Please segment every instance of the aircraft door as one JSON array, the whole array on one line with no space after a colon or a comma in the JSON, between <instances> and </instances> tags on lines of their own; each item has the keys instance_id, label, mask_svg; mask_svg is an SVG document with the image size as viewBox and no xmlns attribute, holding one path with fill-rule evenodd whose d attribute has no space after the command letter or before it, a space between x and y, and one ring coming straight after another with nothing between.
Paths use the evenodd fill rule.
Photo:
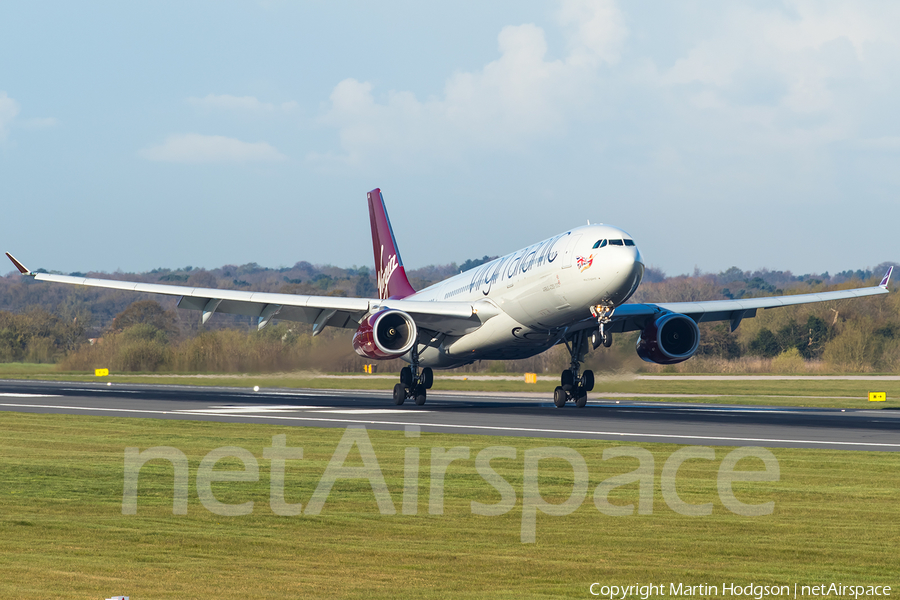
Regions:
<instances>
[{"instance_id":1,"label":"aircraft door","mask_svg":"<svg viewBox=\"0 0 900 600\"><path fill-rule=\"evenodd\" d=\"M575 253L576 246L582 236L579 234L571 237L563 256L563 262L562 267L563 269L568 268L572 266L573 260Z\"/></svg>"}]
</instances>

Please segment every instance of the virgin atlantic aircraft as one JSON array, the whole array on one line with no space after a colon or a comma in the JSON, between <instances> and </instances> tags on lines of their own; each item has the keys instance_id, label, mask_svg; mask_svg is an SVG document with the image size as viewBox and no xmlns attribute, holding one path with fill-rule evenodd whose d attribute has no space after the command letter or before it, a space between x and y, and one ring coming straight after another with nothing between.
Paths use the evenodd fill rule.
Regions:
<instances>
[{"instance_id":1,"label":"virgin atlantic aircraft","mask_svg":"<svg viewBox=\"0 0 900 600\"><path fill-rule=\"evenodd\" d=\"M379 297L370 299L222 290L33 273L7 252L9 258L22 274L44 281L180 296L177 307L200 311L203 324L216 312L257 317L259 330L276 318L311 323L314 336L328 326L356 329L352 343L357 354L375 360L400 358L408 362L392 392L395 405L411 398L422 406L433 383L433 368L450 369L481 360L524 359L564 343L572 359L554 392L554 404L561 409L569 401L582 408L595 384L592 371L579 369L590 347L611 346L613 332L641 331L635 350L644 361L670 365L687 360L697 351L700 339L699 322L728 321L733 332L744 318L754 317L759 309L885 294L892 266L878 286L820 293L733 300L647 304L625 304L641 283L645 263L631 235L610 225L587 225L566 231L416 292L407 279L380 189L367 193Z\"/></svg>"}]
</instances>

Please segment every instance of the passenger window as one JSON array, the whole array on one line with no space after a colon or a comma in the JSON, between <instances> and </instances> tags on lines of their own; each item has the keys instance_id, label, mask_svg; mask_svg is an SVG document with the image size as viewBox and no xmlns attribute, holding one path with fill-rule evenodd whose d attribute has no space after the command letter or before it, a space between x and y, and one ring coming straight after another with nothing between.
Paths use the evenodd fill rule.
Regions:
<instances>
[{"instance_id":1,"label":"passenger window","mask_svg":"<svg viewBox=\"0 0 900 600\"><path fill-rule=\"evenodd\" d=\"M610 241L609 239L609 244L615 246L622 246L624 245L623 240L619 239L611 239Z\"/></svg>"},{"instance_id":2,"label":"passenger window","mask_svg":"<svg viewBox=\"0 0 900 600\"><path fill-rule=\"evenodd\" d=\"M625 246L635 246L635 244L633 240L631 239L625 239L624 242Z\"/></svg>"},{"instance_id":3,"label":"passenger window","mask_svg":"<svg viewBox=\"0 0 900 600\"><path fill-rule=\"evenodd\" d=\"M593 246L593 249L596 249L604 247L608 244L606 239L600 239L602 240L598 240Z\"/></svg>"}]
</instances>

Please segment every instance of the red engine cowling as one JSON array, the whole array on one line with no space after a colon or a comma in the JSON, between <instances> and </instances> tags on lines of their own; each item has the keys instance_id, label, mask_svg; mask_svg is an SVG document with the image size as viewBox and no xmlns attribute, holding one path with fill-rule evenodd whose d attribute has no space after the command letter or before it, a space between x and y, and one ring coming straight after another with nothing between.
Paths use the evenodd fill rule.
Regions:
<instances>
[{"instance_id":1,"label":"red engine cowling","mask_svg":"<svg viewBox=\"0 0 900 600\"><path fill-rule=\"evenodd\" d=\"M372 359L391 359L405 354L411 350L417 338L417 329L414 321L411 316L401 310L385 309L371 315L361 323L353 338L353 346L358 355Z\"/></svg>"},{"instance_id":2,"label":"red engine cowling","mask_svg":"<svg viewBox=\"0 0 900 600\"><path fill-rule=\"evenodd\" d=\"M666 312L645 327L637 342L636 350L639 356L645 361L660 364L675 364L686 360L692 356L698 349L700 338L699 328L694 320L682 314Z\"/></svg>"}]
</instances>

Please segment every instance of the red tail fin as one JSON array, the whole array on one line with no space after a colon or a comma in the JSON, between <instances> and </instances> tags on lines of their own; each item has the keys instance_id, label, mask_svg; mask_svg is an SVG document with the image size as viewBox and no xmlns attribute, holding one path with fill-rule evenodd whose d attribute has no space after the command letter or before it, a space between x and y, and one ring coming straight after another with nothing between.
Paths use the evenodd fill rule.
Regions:
<instances>
[{"instance_id":1,"label":"red tail fin","mask_svg":"<svg viewBox=\"0 0 900 600\"><path fill-rule=\"evenodd\" d=\"M415 293L407 278L397 247L396 243L380 189L376 188L367 194L371 225L374 255L376 268L377 284L380 299L397 299L406 297Z\"/></svg>"}]
</instances>

